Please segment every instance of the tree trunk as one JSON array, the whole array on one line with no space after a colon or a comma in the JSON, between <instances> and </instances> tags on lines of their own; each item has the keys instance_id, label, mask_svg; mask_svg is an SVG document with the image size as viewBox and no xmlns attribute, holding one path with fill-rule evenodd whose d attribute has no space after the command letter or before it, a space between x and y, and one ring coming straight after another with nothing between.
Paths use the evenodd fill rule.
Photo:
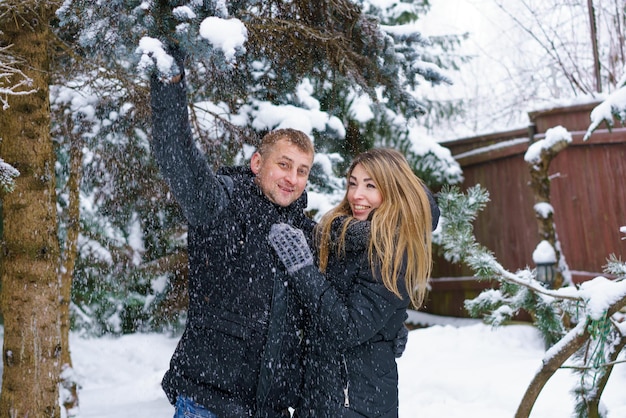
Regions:
<instances>
[{"instance_id":1,"label":"tree trunk","mask_svg":"<svg viewBox=\"0 0 626 418\"><path fill-rule=\"evenodd\" d=\"M0 152L5 161L20 171L14 192L3 196L2 292L0 302L4 319L3 372L0 399L0 417L60 417L58 382L60 366L59 287L59 251L55 189L55 159L50 134L48 46L52 35L48 23L59 2L33 1L5 1L0 4L0 42L5 45L13 44L12 53L26 61L20 69L33 80L36 93L9 98L9 108L0 112L0 130L2 137Z\"/></svg>"},{"instance_id":2,"label":"tree trunk","mask_svg":"<svg viewBox=\"0 0 626 418\"><path fill-rule=\"evenodd\" d=\"M619 329L614 329L612 338L614 338L613 343L609 344L610 348L610 353L607 357L607 359L610 364L605 366L597 381L591 396L586 399L587 403L587 413L588 417L602 417L600 410L600 403L601 397L610 377L614 365L618 361L619 357L626 346L626 337L623 336Z\"/></svg>"},{"instance_id":3,"label":"tree trunk","mask_svg":"<svg viewBox=\"0 0 626 418\"><path fill-rule=\"evenodd\" d=\"M82 150L83 142L79 134L74 131L74 124L71 117L67 117L67 124L64 134L70 143L70 168L67 189L69 203L67 208L66 237L62 255L60 279L60 319L61 341L61 384L65 392L61 400L68 417L74 416L79 405L77 383L74 379L74 374L70 372L73 367L69 343L70 328L71 324L70 311L72 281L77 255L77 243L80 230L80 184L82 176Z\"/></svg>"},{"instance_id":4,"label":"tree trunk","mask_svg":"<svg viewBox=\"0 0 626 418\"><path fill-rule=\"evenodd\" d=\"M564 141L559 141L547 149L542 149L539 163L530 163L530 175L531 177L530 186L533 192L535 203L546 203L551 204L550 195L550 184L549 167L552 160L557 154L568 146L568 143ZM551 287L556 290L563 285L564 280L561 268L565 263L564 257L560 250L555 226L553 217L553 213L549 213L546 218L542 213L535 212L538 226L540 240L547 240L555 250L557 263L557 267L555 271L555 277Z\"/></svg>"},{"instance_id":5,"label":"tree trunk","mask_svg":"<svg viewBox=\"0 0 626 418\"><path fill-rule=\"evenodd\" d=\"M556 349L548 355L543 360L540 368L535 375L529 385L521 401L515 414L515 418L528 418L540 393L552 375L590 338L590 332L588 328L589 319L585 319L585 326L580 328L580 332L576 334L572 331L562 339L559 343L555 344ZM606 316L610 317L626 305L626 295L620 299L612 303L607 309Z\"/></svg>"},{"instance_id":6,"label":"tree trunk","mask_svg":"<svg viewBox=\"0 0 626 418\"><path fill-rule=\"evenodd\" d=\"M598 43L597 24L595 16L595 9L592 0L587 0L587 5L589 18L590 28L590 37L592 46L593 66L593 71L595 79L596 89L597 94L602 92L601 65L599 57L598 47Z\"/></svg>"}]
</instances>

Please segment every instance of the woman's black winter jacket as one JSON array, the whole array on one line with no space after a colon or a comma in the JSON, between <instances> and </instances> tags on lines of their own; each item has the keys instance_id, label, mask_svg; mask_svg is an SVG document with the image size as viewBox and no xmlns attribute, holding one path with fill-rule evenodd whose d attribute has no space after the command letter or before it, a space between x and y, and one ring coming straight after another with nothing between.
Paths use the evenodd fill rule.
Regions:
<instances>
[{"instance_id":1,"label":"woman's black winter jacket","mask_svg":"<svg viewBox=\"0 0 626 418\"><path fill-rule=\"evenodd\" d=\"M162 383L170 402L174 403L179 395L185 395L222 417L279 417L290 406L296 406L302 375L301 359L303 320L301 305L286 287L287 275L267 240L269 229L274 223L285 222L304 230L309 237L314 223L305 216L306 193L289 207L280 207L266 199L254 182L253 174L247 167L224 169L216 176L194 144L188 122L185 82L165 85L154 79L151 84L153 120L153 153L188 222L189 284L189 307L187 324Z\"/></svg>"},{"instance_id":2,"label":"woman's black winter jacket","mask_svg":"<svg viewBox=\"0 0 626 418\"><path fill-rule=\"evenodd\" d=\"M303 405L296 412L297 418L312 417L398 417L398 376L394 351L394 341L405 320L409 299L402 276L397 277L398 286L402 295L401 299L386 288L379 277L372 272L368 258L369 232L370 221L353 221L347 232L344 256L338 256L335 250L331 251L327 268L323 277L314 266L306 267L291 277L290 285L310 312L312 325L309 330L310 346L305 367L305 385ZM341 222L334 222L333 229L337 237Z\"/></svg>"}]
</instances>

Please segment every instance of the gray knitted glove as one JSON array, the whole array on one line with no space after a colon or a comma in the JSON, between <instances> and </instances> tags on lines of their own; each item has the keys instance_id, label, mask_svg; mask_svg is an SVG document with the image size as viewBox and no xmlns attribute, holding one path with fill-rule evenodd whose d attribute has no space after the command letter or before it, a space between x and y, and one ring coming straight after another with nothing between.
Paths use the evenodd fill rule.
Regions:
<instances>
[{"instance_id":1,"label":"gray knitted glove","mask_svg":"<svg viewBox=\"0 0 626 418\"><path fill-rule=\"evenodd\" d=\"M289 274L293 274L302 268L313 264L313 257L303 232L300 229L294 228L287 224L282 223L272 225L268 238L280 259L285 266Z\"/></svg>"}]
</instances>

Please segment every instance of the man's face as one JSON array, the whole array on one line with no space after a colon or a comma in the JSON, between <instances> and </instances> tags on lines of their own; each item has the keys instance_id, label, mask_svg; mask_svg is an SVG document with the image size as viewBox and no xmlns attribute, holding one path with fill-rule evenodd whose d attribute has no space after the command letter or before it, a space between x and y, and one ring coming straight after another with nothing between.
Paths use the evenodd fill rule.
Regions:
<instances>
[{"instance_id":1,"label":"man's face","mask_svg":"<svg viewBox=\"0 0 626 418\"><path fill-rule=\"evenodd\" d=\"M287 140L282 139L277 141L266 155L262 156L257 152L252 156L250 164L253 172L256 176L256 182L266 197L275 204L285 207L297 200L304 191L313 161L313 155L302 151L296 146Z\"/></svg>"}]
</instances>

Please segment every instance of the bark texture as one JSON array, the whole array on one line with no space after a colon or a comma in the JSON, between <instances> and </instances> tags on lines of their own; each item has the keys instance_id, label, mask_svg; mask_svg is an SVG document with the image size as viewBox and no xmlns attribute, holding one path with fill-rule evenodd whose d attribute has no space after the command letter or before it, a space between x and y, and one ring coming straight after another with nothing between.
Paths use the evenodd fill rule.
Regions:
<instances>
[{"instance_id":1,"label":"bark texture","mask_svg":"<svg viewBox=\"0 0 626 418\"><path fill-rule=\"evenodd\" d=\"M0 112L0 131L2 135L0 154L4 160L20 171L14 192L2 196L2 289L0 304L4 318L3 371L0 399L0 417L60 417L58 380L60 368L59 283L59 251L55 189L55 157L50 135L49 80L49 64L48 49L52 36L48 23L59 3L54 1L8 1L0 3L0 42L4 45L13 45L11 52L25 61L19 67L33 82L34 94L10 97L8 109Z\"/></svg>"},{"instance_id":2,"label":"bark texture","mask_svg":"<svg viewBox=\"0 0 626 418\"><path fill-rule=\"evenodd\" d=\"M542 149L539 162L530 165L530 173L531 179L530 186L533 192L536 204L541 203L551 204L550 195L550 181L549 169L552 159L556 157L560 151L567 147L568 143L564 141L555 142L552 147ZM537 221L540 240L547 240L555 250L557 262L554 280L550 288L557 289L562 287L564 280L561 268L565 262L564 257L560 250L553 213L546 215L536 212L535 213Z\"/></svg>"}]
</instances>

